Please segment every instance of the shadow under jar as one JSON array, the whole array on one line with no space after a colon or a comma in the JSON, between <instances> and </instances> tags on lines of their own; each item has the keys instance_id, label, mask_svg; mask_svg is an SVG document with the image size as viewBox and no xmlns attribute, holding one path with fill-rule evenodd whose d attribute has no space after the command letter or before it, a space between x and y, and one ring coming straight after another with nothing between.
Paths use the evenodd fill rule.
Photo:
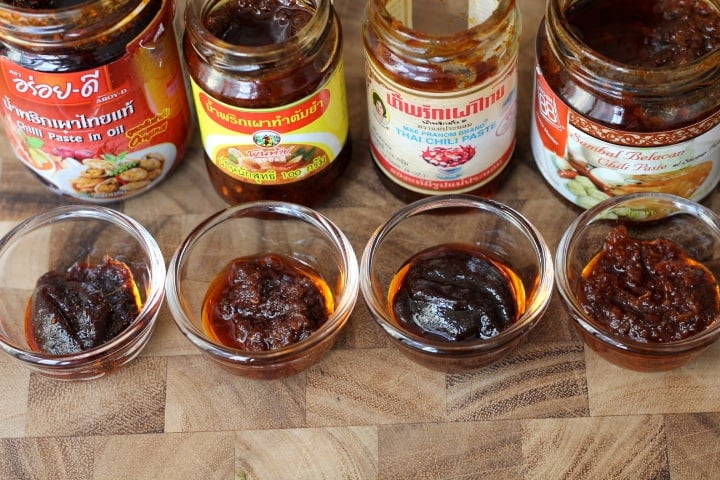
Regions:
<instances>
[{"instance_id":1,"label":"shadow under jar","mask_svg":"<svg viewBox=\"0 0 720 480\"><path fill-rule=\"evenodd\" d=\"M311 0L299 2L266 1L234 2L226 0L190 0L186 8L183 50L190 76L208 173L211 181L219 195L230 204L259 200L276 200L308 205L320 204L330 198L350 159L349 124L342 57L342 35L339 20L330 0Z\"/></svg>"}]
</instances>

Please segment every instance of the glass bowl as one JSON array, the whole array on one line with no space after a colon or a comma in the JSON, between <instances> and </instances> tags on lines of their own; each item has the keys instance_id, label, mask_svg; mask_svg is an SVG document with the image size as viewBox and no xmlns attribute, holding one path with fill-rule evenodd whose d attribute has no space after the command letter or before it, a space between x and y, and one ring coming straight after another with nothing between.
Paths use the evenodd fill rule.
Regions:
<instances>
[{"instance_id":1,"label":"glass bowl","mask_svg":"<svg viewBox=\"0 0 720 480\"><path fill-rule=\"evenodd\" d=\"M358 294L358 269L356 256L346 236L333 222L313 209L292 203L271 201L257 201L226 208L212 215L199 224L184 240L175 253L170 263L167 282L167 295L169 308L179 329L189 341L210 358L233 373L256 379L278 379L299 373L317 362L331 349L353 310ZM255 351L227 346L214 339L205 329L202 311L208 289L217 276L235 259L263 254L276 254L296 260L318 273L330 288L335 306L328 319L310 335L293 344L261 351Z\"/></svg>"},{"instance_id":2,"label":"glass bowl","mask_svg":"<svg viewBox=\"0 0 720 480\"><path fill-rule=\"evenodd\" d=\"M0 240L0 348L14 359L35 371L52 378L66 380L89 380L113 372L135 358L145 346L151 336L160 307L163 301L166 270L162 253L153 236L137 221L119 212L101 206L65 206L40 213L18 224ZM124 330L99 346L75 353L51 355L30 349L26 333L26 309L36 287L36 283L45 273L53 271L61 273L81 264L99 265L106 256L125 263L132 273L142 304L139 314Z\"/></svg>"},{"instance_id":3,"label":"glass bowl","mask_svg":"<svg viewBox=\"0 0 720 480\"><path fill-rule=\"evenodd\" d=\"M620 225L626 226L629 237L649 241L662 237L679 245L687 254L707 267L716 277L720 279L720 218L711 210L693 201L669 194L659 193L639 193L611 198L584 212L569 225L560 241L555 258L558 289L572 320L588 346L605 359L624 368L641 371L658 371L674 369L683 365L697 356L720 336L720 319L716 320L705 329L684 339L664 342L650 342L638 341L628 336L615 333L606 325L587 314L578 298L578 289L583 270L588 263L602 247L608 232ZM641 286L648 281L641 281Z\"/></svg>"},{"instance_id":4,"label":"glass bowl","mask_svg":"<svg viewBox=\"0 0 720 480\"><path fill-rule=\"evenodd\" d=\"M360 264L361 292L372 316L405 356L428 368L446 372L460 372L471 371L496 362L513 350L541 318L549 303L552 293L554 279L551 252L538 230L519 213L511 208L496 201L469 195L445 195L426 198L407 205L390 216L372 235L365 247ZM395 275L408 261L419 253L446 244L470 245L487 253L511 269L520 281L525 296L514 299L524 312L519 311L512 324L490 338L451 339L434 337L411 331L395 319L389 298L389 294Z\"/></svg>"}]
</instances>

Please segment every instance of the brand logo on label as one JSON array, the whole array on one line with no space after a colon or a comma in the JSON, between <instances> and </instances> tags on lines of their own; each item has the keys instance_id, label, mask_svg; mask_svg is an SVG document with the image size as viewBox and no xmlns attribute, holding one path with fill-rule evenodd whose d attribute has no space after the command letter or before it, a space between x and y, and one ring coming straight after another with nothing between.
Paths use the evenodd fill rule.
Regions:
<instances>
[{"instance_id":1,"label":"brand logo on label","mask_svg":"<svg viewBox=\"0 0 720 480\"><path fill-rule=\"evenodd\" d=\"M536 83L534 103L534 116L538 134L546 148L559 156L564 156L566 151L568 138L567 126L569 111L568 107L560 102L545 80L538 67L535 79Z\"/></svg>"},{"instance_id":2,"label":"brand logo on label","mask_svg":"<svg viewBox=\"0 0 720 480\"><path fill-rule=\"evenodd\" d=\"M394 92L388 92L386 100L389 106L394 109L402 112L409 116L432 120L450 120L468 117L482 112L501 100L505 97L505 86L503 84L489 95L474 99L467 103L462 107L441 108L435 107L425 104L417 104L407 101L400 93Z\"/></svg>"},{"instance_id":3,"label":"brand logo on label","mask_svg":"<svg viewBox=\"0 0 720 480\"><path fill-rule=\"evenodd\" d=\"M557 129L562 130L563 128L560 122L560 118L555 98L547 93L540 85L537 90L537 107L540 114Z\"/></svg>"},{"instance_id":4,"label":"brand logo on label","mask_svg":"<svg viewBox=\"0 0 720 480\"><path fill-rule=\"evenodd\" d=\"M267 148L274 147L279 144L281 140L281 136L276 132L267 130L268 131L260 131L256 132L253 136L253 143L260 147Z\"/></svg>"},{"instance_id":5,"label":"brand logo on label","mask_svg":"<svg viewBox=\"0 0 720 480\"><path fill-rule=\"evenodd\" d=\"M86 103L102 92L110 91L109 81L101 69L79 72L75 74L70 73L56 74L38 72L14 65L3 59L2 69L10 87L18 98L51 104L55 104L59 102L70 104Z\"/></svg>"},{"instance_id":6,"label":"brand logo on label","mask_svg":"<svg viewBox=\"0 0 720 480\"><path fill-rule=\"evenodd\" d=\"M311 124L322 117L330 105L330 90L324 89L301 103L281 110L269 111L256 111L238 108L223 104L213 99L203 92L199 92L199 103L204 112L215 122L225 128L239 133L252 134L259 130L272 130L281 133L285 133L297 130Z\"/></svg>"}]
</instances>

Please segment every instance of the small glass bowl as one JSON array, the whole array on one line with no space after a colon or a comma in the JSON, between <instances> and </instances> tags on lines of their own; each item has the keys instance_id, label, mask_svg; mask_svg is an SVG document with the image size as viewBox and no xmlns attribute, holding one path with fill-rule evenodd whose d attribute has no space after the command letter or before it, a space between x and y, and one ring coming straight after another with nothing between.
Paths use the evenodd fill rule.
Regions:
<instances>
[{"instance_id":1,"label":"small glass bowl","mask_svg":"<svg viewBox=\"0 0 720 480\"><path fill-rule=\"evenodd\" d=\"M585 313L576 296L578 285L583 269L595 254L600 251L608 232L620 224L627 226L629 236L641 240L651 240L661 237L679 244L690 256L707 266L716 277L720 279L720 218L711 210L691 200L664 193L638 193L613 197L584 212L569 225L560 241L555 259L558 290L574 323L587 345L608 361L628 369L642 371L660 371L673 369L682 366L697 356L720 336L720 318L713 322L706 330L682 340L662 343L642 343L626 337L613 334L603 325Z\"/></svg>"},{"instance_id":2,"label":"small glass bowl","mask_svg":"<svg viewBox=\"0 0 720 480\"><path fill-rule=\"evenodd\" d=\"M365 247L360 264L361 292L372 316L405 356L428 368L451 373L471 371L496 362L512 351L537 323L545 311L551 298L554 280L551 252L538 230L518 212L496 201L469 195L443 195L423 199L410 204L397 211L374 232ZM452 342L431 340L412 333L397 324L389 305L388 295L393 278L402 265L416 254L431 247L447 243L456 243L473 245L491 254L506 264L520 277L525 290L525 311L512 325L490 339Z\"/></svg>"},{"instance_id":3,"label":"small glass bowl","mask_svg":"<svg viewBox=\"0 0 720 480\"><path fill-rule=\"evenodd\" d=\"M101 206L63 206L36 215L18 224L0 240L0 349L31 369L48 377L64 380L89 380L111 373L135 358L145 346L151 336L160 307L163 301L166 270L162 253L153 236L137 221L119 212ZM48 271L65 271L76 263L87 262L98 265L107 256L125 263L131 269L140 294L143 306L137 318L120 334L100 346L76 354L54 355L33 351L28 346L25 325L26 309L38 279Z\"/></svg>"},{"instance_id":4,"label":"small glass bowl","mask_svg":"<svg viewBox=\"0 0 720 480\"><path fill-rule=\"evenodd\" d=\"M170 263L167 282L167 295L169 308L179 329L189 341L210 358L233 373L255 379L278 379L299 373L314 364L330 350L353 310L358 296L358 270L357 259L348 238L332 221L310 208L286 202L257 201L226 208L208 217L189 234L176 251ZM202 306L209 286L219 273L234 259L263 253L271 253L290 257L314 269L330 286L335 302L335 310L323 325L306 338L294 344L278 349L255 352L247 351L222 345L208 336L203 325Z\"/></svg>"}]
</instances>

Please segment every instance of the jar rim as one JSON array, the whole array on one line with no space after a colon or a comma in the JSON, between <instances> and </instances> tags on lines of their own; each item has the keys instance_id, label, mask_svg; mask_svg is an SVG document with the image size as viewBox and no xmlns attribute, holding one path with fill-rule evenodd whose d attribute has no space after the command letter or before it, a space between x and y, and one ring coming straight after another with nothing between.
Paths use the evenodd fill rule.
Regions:
<instances>
[{"instance_id":1,"label":"jar rim","mask_svg":"<svg viewBox=\"0 0 720 480\"><path fill-rule=\"evenodd\" d=\"M88 0L75 5L54 9L33 9L16 7L0 2L0 38L6 41L32 47L59 47L66 48L71 45L95 41L99 35L111 38L114 32L121 32L127 29L129 23L134 21L154 0ZM162 5L158 12L164 11L167 0L160 0ZM173 12L175 7L171 5Z\"/></svg>"},{"instance_id":2,"label":"jar rim","mask_svg":"<svg viewBox=\"0 0 720 480\"><path fill-rule=\"evenodd\" d=\"M294 35L283 41L254 46L240 45L225 41L214 35L205 25L205 20L210 12L221 0L188 0L184 13L185 29L190 41L190 45L203 57L212 57L214 65L229 70L251 71L262 69L264 65L270 62L294 62L293 52L312 49L325 34L333 13L331 0L303 0L303 5L314 8L312 19Z\"/></svg>"},{"instance_id":3,"label":"jar rim","mask_svg":"<svg viewBox=\"0 0 720 480\"><path fill-rule=\"evenodd\" d=\"M500 32L509 28L508 21L514 13L519 15L515 0L498 0L496 8L491 15L468 29L446 34L435 34L410 28L393 16L386 7L386 2L377 0L370 0L367 5L368 15L381 22L385 33L385 41L390 40L393 47L407 52L412 55L417 55L428 50L433 51L433 57L438 57L444 54L454 56L458 54L458 46L462 47L461 52L476 49L481 45L496 42ZM517 26L514 30L514 34L510 41L519 40L520 30L519 21Z\"/></svg>"}]
</instances>

